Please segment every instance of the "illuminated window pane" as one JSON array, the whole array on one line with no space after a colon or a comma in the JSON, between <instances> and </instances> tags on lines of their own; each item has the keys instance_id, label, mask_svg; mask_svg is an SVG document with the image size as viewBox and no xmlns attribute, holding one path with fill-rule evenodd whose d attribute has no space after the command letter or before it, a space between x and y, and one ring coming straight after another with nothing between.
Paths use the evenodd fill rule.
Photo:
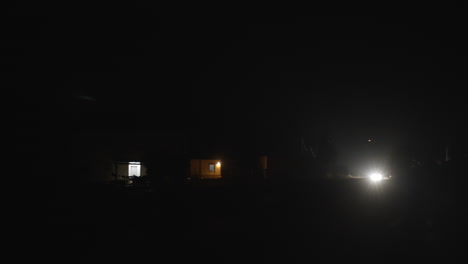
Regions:
<instances>
[{"instance_id":1,"label":"illuminated window pane","mask_svg":"<svg viewBox=\"0 0 468 264\"><path fill-rule=\"evenodd\" d=\"M209 171L215 171L215 164L209 164Z\"/></svg>"},{"instance_id":2,"label":"illuminated window pane","mask_svg":"<svg viewBox=\"0 0 468 264\"><path fill-rule=\"evenodd\" d=\"M128 171L128 176L141 176L141 165L139 165L129 164Z\"/></svg>"}]
</instances>

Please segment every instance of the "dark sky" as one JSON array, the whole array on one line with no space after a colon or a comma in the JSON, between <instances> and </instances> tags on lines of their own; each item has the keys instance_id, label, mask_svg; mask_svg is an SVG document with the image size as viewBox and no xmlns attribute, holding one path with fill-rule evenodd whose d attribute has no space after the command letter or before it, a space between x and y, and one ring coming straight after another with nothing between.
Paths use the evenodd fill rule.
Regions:
<instances>
[{"instance_id":1,"label":"dark sky","mask_svg":"<svg viewBox=\"0 0 468 264\"><path fill-rule=\"evenodd\" d=\"M22 108L19 114L26 120L45 120L55 129L124 129L181 130L217 138L218 142L231 143L251 142L261 138L267 141L303 134L312 135L317 127L330 126L340 141L351 135L359 138L382 137L431 128L448 128L452 131L464 121L464 89L467 85L466 44L464 37L466 22L466 7L461 4L430 15L416 14L387 16L376 14L365 16L270 16L234 13L198 13L168 12L157 6L135 4L130 6L114 6L110 8L68 8L70 15L63 12L59 15L50 8L35 9L18 6L10 10L12 38L7 42L11 51L6 69L15 79Z\"/></svg>"}]
</instances>

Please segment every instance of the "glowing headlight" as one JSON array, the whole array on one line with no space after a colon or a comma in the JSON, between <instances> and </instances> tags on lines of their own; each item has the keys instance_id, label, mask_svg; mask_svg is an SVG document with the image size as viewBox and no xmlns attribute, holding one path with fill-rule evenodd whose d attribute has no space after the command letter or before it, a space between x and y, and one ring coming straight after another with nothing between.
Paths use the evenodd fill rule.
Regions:
<instances>
[{"instance_id":1,"label":"glowing headlight","mask_svg":"<svg viewBox=\"0 0 468 264\"><path fill-rule=\"evenodd\" d=\"M374 173L370 175L370 180L376 182L381 181L383 178L382 174L376 173Z\"/></svg>"}]
</instances>

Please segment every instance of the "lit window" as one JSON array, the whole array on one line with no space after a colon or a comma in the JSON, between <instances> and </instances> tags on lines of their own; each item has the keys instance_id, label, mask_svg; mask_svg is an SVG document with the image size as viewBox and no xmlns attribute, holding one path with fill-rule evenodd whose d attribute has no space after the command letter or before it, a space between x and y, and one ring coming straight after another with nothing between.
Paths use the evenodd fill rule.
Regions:
<instances>
[{"instance_id":1,"label":"lit window","mask_svg":"<svg viewBox=\"0 0 468 264\"><path fill-rule=\"evenodd\" d=\"M129 162L128 169L128 176L141 176L141 167L140 162Z\"/></svg>"},{"instance_id":2,"label":"lit window","mask_svg":"<svg viewBox=\"0 0 468 264\"><path fill-rule=\"evenodd\" d=\"M209 165L209 171L215 171L215 164L211 163Z\"/></svg>"}]
</instances>

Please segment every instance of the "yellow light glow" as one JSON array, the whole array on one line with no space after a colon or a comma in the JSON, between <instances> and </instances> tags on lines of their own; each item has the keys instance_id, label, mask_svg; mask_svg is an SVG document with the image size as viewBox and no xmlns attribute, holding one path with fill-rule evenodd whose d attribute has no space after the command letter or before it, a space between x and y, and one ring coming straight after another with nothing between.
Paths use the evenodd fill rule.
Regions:
<instances>
[{"instance_id":1,"label":"yellow light glow","mask_svg":"<svg viewBox=\"0 0 468 264\"><path fill-rule=\"evenodd\" d=\"M219 162L218 161L216 165L219 166L222 164Z\"/></svg>"}]
</instances>

